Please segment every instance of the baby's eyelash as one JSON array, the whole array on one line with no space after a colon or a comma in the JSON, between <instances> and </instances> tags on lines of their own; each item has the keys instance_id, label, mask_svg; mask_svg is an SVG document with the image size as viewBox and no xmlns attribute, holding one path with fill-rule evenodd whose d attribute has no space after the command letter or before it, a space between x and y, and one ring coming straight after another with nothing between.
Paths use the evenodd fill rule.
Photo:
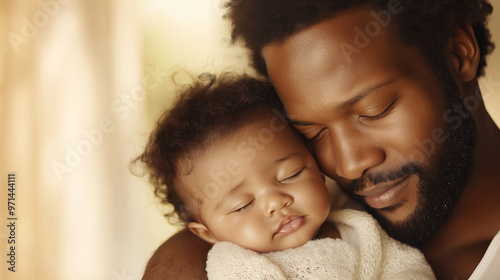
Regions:
<instances>
[{"instance_id":1,"label":"baby's eyelash","mask_svg":"<svg viewBox=\"0 0 500 280\"><path fill-rule=\"evenodd\" d=\"M251 201L242 207L239 208L233 211L233 212L237 213L242 211L246 209L247 207L251 205L251 202L252 204L254 200L251 200Z\"/></svg>"},{"instance_id":2,"label":"baby's eyelash","mask_svg":"<svg viewBox=\"0 0 500 280\"><path fill-rule=\"evenodd\" d=\"M291 179L292 179L299 176L301 173L305 168L304 166L303 168L299 170L299 171L292 175L282 180L279 181L281 182L285 181Z\"/></svg>"},{"instance_id":3,"label":"baby's eyelash","mask_svg":"<svg viewBox=\"0 0 500 280\"><path fill-rule=\"evenodd\" d=\"M298 171L298 172L291 176L285 179L289 179L294 178L300 175L301 173L304 169L305 168L303 168Z\"/></svg>"}]
</instances>

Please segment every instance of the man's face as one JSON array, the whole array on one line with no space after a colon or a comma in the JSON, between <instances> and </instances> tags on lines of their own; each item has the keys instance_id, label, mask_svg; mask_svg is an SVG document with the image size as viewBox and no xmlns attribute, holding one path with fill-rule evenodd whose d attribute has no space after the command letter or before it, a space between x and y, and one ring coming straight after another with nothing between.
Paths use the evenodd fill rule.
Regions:
<instances>
[{"instance_id":1,"label":"man's face","mask_svg":"<svg viewBox=\"0 0 500 280\"><path fill-rule=\"evenodd\" d=\"M296 129L308 139L318 162L323 172L339 182L345 191L361 201L375 215L390 234L408 243L418 243L432 236L441 226L460 196L470 169L474 138L474 126L471 118L464 120L447 111L453 103L461 102L458 91L452 78L448 76L443 84L431 66L416 48L397 42L390 23L386 28L378 24L379 32L374 32L375 19L364 9L346 13L311 27L294 35L282 43L274 43L267 46L262 51L270 77L285 107L290 120Z\"/></svg>"}]
</instances>

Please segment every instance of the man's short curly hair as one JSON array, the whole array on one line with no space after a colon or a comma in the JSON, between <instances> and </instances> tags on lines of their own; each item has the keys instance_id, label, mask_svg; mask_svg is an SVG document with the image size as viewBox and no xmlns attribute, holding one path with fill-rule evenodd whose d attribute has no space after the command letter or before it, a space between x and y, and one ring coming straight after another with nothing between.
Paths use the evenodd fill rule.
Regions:
<instances>
[{"instance_id":1,"label":"man's short curly hair","mask_svg":"<svg viewBox=\"0 0 500 280\"><path fill-rule=\"evenodd\" d=\"M164 214L173 223L175 217L179 218L180 224L186 224L191 221L197 221L199 216L198 209L190 209L186 200L191 200L192 204L199 203L195 194L175 182L180 174L188 174L193 164L209 146L232 134L247 125L263 119L262 110L277 109L280 113L283 107L272 86L266 81L261 81L246 75L238 76L227 73L217 77L211 74L202 74L193 84L183 88L172 108L163 113L149 139L144 152L134 161L145 165L150 181L154 187L155 194L163 204L170 204L174 206L174 211Z\"/></svg>"},{"instance_id":2,"label":"man's short curly hair","mask_svg":"<svg viewBox=\"0 0 500 280\"><path fill-rule=\"evenodd\" d=\"M493 50L494 46L487 24L487 20L493 9L487 0L344 0L231 0L226 3L227 12L225 17L231 21L233 42L242 41L249 50L254 68L262 75L267 75L265 62L260 52L269 43L282 42L292 35L313 25L331 18L348 9L369 5L376 10L386 9L389 1L399 2L402 7L402 11L392 16L395 21L401 41L418 47L423 54L433 63L436 59L441 62L442 55L446 41L451 37L455 27L470 24L474 31L479 45L480 59L476 75L481 76L486 63L485 56Z\"/></svg>"}]
</instances>

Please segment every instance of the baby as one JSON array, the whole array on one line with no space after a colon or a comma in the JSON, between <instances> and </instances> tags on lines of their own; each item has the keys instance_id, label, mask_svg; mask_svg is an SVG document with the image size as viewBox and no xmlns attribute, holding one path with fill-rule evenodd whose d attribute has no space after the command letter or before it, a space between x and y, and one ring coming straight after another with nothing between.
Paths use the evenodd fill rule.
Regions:
<instances>
[{"instance_id":1,"label":"baby","mask_svg":"<svg viewBox=\"0 0 500 280\"><path fill-rule=\"evenodd\" d=\"M282 114L282 105L270 84L247 76L236 77L226 74L217 79L211 75L203 75L190 88L185 88L171 110L165 112L158 122L157 128L151 135L145 151L138 159L145 163L157 194L163 202L174 206L174 212L192 232L207 242L214 245L208 255L207 274L210 279L434 279L432 271L419 251L390 238L369 214L351 209L330 212L330 199L324 178L303 139L288 125Z\"/></svg>"}]
</instances>

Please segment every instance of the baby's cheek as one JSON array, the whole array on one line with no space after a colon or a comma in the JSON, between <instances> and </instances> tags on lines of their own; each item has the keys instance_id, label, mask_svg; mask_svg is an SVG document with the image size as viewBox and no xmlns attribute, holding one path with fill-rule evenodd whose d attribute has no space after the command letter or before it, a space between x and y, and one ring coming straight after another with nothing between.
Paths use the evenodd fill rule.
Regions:
<instances>
[{"instance_id":1,"label":"baby's cheek","mask_svg":"<svg viewBox=\"0 0 500 280\"><path fill-rule=\"evenodd\" d=\"M238 230L239 234L248 240L253 240L267 233L270 231L269 226L264 223L264 218L263 216L261 220L255 218L249 219L241 223Z\"/></svg>"}]
</instances>

